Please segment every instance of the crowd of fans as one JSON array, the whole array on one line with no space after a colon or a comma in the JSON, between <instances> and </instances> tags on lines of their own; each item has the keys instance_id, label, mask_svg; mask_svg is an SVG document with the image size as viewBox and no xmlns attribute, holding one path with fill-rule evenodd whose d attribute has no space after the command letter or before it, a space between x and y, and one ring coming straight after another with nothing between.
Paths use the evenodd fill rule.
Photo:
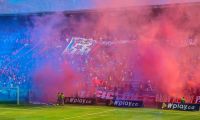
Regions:
<instances>
[{"instance_id":1,"label":"crowd of fans","mask_svg":"<svg viewBox=\"0 0 200 120\"><path fill-rule=\"evenodd\" d=\"M91 38L92 40L96 40L95 45L91 46L91 50L88 54L74 55L67 55L67 57L63 57L61 52L58 52L57 48L53 48L49 50L43 49L45 50L36 49L36 52L32 51L32 46L29 39L21 37L25 31L19 31L19 34L9 34L12 32L8 31L7 36L3 31L0 36L5 36L5 37L0 37L1 42L3 42L2 49L0 53L0 87L13 87L20 86L20 88L30 88L32 78L31 74L33 66L37 68L37 65L40 66L40 63L48 61L48 59L53 59L53 57L59 57L59 59L67 59L74 68L79 72L84 74L84 76L81 85L82 91L90 92L90 96L93 96L96 90L111 91L117 92L123 94L136 92L141 93L150 93L155 92L151 80L142 80L137 78L137 71L135 71L137 66L132 62L133 58L129 53L129 51L134 49L134 42L140 38L132 31L122 31L127 34L120 35L121 31L113 31L113 33L110 32L100 33L102 31L84 31L84 27L82 30L77 30L79 24L77 24L63 30L63 34L68 34L69 39L66 41L69 43L72 37L76 36L84 38ZM192 62L189 64L195 68L199 62L199 56L192 59L188 61ZM199 90L188 89L187 92L193 94L199 94ZM180 66L189 65L183 61ZM189 47L197 45L189 43ZM119 40L123 40L120 44ZM138 58L137 54L134 58ZM195 66L190 64L195 63ZM45 48L43 45L41 48ZM58 49L63 49L62 47ZM6 52L1 52L4 50ZM65 45L64 40L67 39L63 39ZM193 52L192 50L189 52Z\"/></svg>"},{"instance_id":2,"label":"crowd of fans","mask_svg":"<svg viewBox=\"0 0 200 120\"><path fill-rule=\"evenodd\" d=\"M156 91L151 80L139 79L137 78L135 68L136 67L131 60L127 60L131 58L131 56L127 56L127 54L122 52L118 52L115 50L117 50L124 45L128 48L129 44L133 49L133 45L130 45L129 42L118 45L115 44L116 41L112 40L117 38L107 37L106 39L106 35L102 35L105 37L100 37L97 41L95 47L92 47L92 49L89 54L83 56L71 55L76 57L75 58L77 61L76 56L79 59L79 63L78 67L80 71L85 72L86 78L85 78L87 82L82 83L85 85L82 85L84 90L89 92L91 91L95 91L94 88L95 86L95 89L99 89L105 91L116 91L120 93L125 93L123 94L137 92L140 94L147 94L154 95L160 91ZM187 96L189 92L189 94L192 95L197 95L199 94L198 89L194 88L191 92L191 88L186 87L184 92ZM183 63L180 59L179 63L181 67L185 64L192 66L192 61L196 61L195 64L200 62L198 62L199 57L193 57L187 62L191 62L191 63ZM198 48L198 44L194 44L188 43L187 45L183 46L179 52L180 55L184 54L184 51L180 51L183 49L189 49L192 47L190 46ZM135 39L126 38L130 40L127 41L135 40ZM77 63L72 60L72 64ZM179 68L183 68L183 72L184 71L184 67ZM90 93L94 95L94 92ZM129 50L127 49L126 53ZM107 45L104 41L106 41ZM192 48L191 51L189 52L192 52ZM88 38L90 38L89 35ZM133 35L132 38L134 38ZM94 37L93 40L95 40ZM121 55L116 55L119 54Z\"/></svg>"},{"instance_id":3,"label":"crowd of fans","mask_svg":"<svg viewBox=\"0 0 200 120\"><path fill-rule=\"evenodd\" d=\"M28 36L29 32L27 29L27 26L23 24L25 22L20 20L14 19L12 19L16 17L3 17L0 21L0 28L1 26L0 35L0 50L1 48L0 55L0 86L1 90L0 94L1 100L4 98L10 99L13 98L16 100L17 88L19 88L20 92L20 98L26 99L27 97L28 92L28 88L30 88L31 80L30 72L33 64L33 62L31 58L32 54L31 52L27 52L31 49L30 40L30 36Z\"/></svg>"}]
</instances>

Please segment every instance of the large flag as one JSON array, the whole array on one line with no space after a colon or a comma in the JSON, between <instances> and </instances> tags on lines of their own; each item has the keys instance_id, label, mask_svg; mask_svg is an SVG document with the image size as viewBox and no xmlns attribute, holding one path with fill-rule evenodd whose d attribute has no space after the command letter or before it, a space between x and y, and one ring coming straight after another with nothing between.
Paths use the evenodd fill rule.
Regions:
<instances>
[{"instance_id":1,"label":"large flag","mask_svg":"<svg viewBox=\"0 0 200 120\"><path fill-rule=\"evenodd\" d=\"M96 42L92 39L88 39L76 37L73 37L68 45L63 52L63 54L67 54L65 53L72 54L78 54L82 55L87 54L91 51L92 47L95 43Z\"/></svg>"}]
</instances>

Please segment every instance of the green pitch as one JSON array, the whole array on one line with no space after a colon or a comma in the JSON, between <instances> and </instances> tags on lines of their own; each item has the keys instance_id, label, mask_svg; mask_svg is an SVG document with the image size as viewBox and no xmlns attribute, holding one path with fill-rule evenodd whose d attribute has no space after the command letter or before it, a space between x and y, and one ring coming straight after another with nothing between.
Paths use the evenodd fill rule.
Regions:
<instances>
[{"instance_id":1,"label":"green pitch","mask_svg":"<svg viewBox=\"0 0 200 120\"><path fill-rule=\"evenodd\" d=\"M200 112L190 112L178 111L160 110L156 109L138 108L120 108L101 106L80 106L76 105L56 106L24 106L4 105L0 105L0 120L200 120Z\"/></svg>"}]
</instances>

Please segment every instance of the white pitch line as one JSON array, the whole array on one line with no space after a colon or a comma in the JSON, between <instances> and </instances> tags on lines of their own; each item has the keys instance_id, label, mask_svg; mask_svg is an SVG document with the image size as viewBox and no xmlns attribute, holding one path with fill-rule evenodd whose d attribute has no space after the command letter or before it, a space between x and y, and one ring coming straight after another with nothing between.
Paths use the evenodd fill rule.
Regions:
<instances>
[{"instance_id":1,"label":"white pitch line","mask_svg":"<svg viewBox=\"0 0 200 120\"><path fill-rule=\"evenodd\" d=\"M22 109L18 108L20 109L14 108L0 108L0 109L7 110L31 110L29 109Z\"/></svg>"},{"instance_id":2,"label":"white pitch line","mask_svg":"<svg viewBox=\"0 0 200 120\"><path fill-rule=\"evenodd\" d=\"M85 114L80 116L71 117L62 119L60 120L66 120L71 119L84 117L88 116L97 115L109 112L114 111L116 110L114 109L110 110L109 110L101 112L93 113L89 114Z\"/></svg>"},{"instance_id":3,"label":"white pitch line","mask_svg":"<svg viewBox=\"0 0 200 120\"><path fill-rule=\"evenodd\" d=\"M100 109L104 110L106 108L98 107L94 107L96 108L84 106L83 107L77 106L68 106L65 108L73 108L78 109L76 108L81 109Z\"/></svg>"},{"instance_id":4,"label":"white pitch line","mask_svg":"<svg viewBox=\"0 0 200 120\"><path fill-rule=\"evenodd\" d=\"M31 110L29 111L36 110L40 110L42 109L38 109L26 108L0 108L0 109L5 110L20 110L18 111L25 110Z\"/></svg>"}]
</instances>

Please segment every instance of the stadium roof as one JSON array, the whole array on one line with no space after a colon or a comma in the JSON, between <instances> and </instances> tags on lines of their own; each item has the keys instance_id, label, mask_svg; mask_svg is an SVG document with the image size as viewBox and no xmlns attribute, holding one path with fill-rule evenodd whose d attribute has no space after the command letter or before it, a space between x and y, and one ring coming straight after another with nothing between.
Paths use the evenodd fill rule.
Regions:
<instances>
[{"instance_id":1,"label":"stadium roof","mask_svg":"<svg viewBox=\"0 0 200 120\"><path fill-rule=\"evenodd\" d=\"M31 13L46 12L65 11L71 11L90 10L106 8L126 7L135 6L157 5L161 5L183 3L191 3L200 2L200 0L0 0L0 14L14 14ZM107 4L112 2L109 1L113 1L118 3L120 4Z\"/></svg>"}]
</instances>

